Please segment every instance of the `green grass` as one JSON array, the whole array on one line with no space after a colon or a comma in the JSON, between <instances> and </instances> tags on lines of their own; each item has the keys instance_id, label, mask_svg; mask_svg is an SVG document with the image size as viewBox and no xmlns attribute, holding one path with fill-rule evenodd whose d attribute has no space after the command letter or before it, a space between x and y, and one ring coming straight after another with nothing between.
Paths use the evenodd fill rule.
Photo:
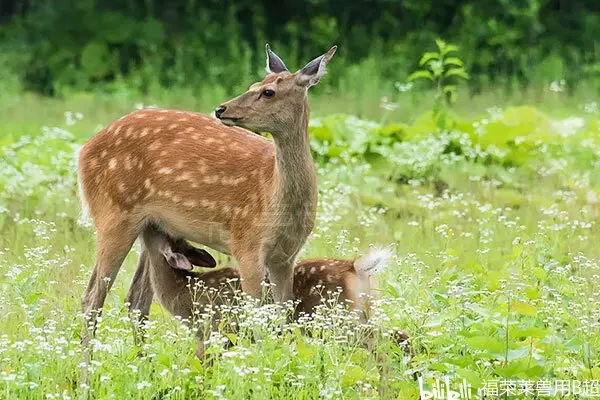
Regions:
<instances>
[{"instance_id":1,"label":"green grass","mask_svg":"<svg viewBox=\"0 0 600 400\"><path fill-rule=\"evenodd\" d=\"M327 117L312 128L319 170L320 197L317 225L302 255L352 258L372 245L395 244L396 255L390 267L379 276L382 300L373 323L380 331L375 352L388 354L391 381L386 387L389 398L418 399L417 374L430 384L447 375L454 383L464 378L477 389L486 380L600 379L600 248L597 244L600 183L596 173L600 160L599 115L582 111L587 97L567 98L553 92L537 102L545 117L531 108L519 109L514 118L502 113L485 133L469 132L471 123L493 118L484 111L494 105L520 104L522 100L500 100L493 92L458 103L457 114L468 119L464 134L419 133L427 123L411 124L430 104L415 92L399 98L399 109L387 114L379 106L379 95L339 96L322 90L311 101L314 117ZM282 315L269 309L243 309L252 316L238 335L238 346L226 351L214 343L211 351L221 355L208 367L195 360L193 335L157 305L153 305L144 348L136 348L123 299L137 260L137 252L132 250L110 294L97 336L89 386L81 387L78 381L81 331L80 299L92 269L95 237L91 227L80 224L73 156L75 149L101 126L133 108L138 101L126 92L120 95L75 95L64 102L27 95L6 102L0 119L0 399L78 398L90 393L92 398L247 398L252 399L379 398L380 378L375 355L357 345L359 336L345 312L324 310L320 319L309 328L314 337L304 336L293 329L280 336L274 333ZM380 148L372 136L379 126L344 117L339 120L325 116L335 113L355 113L374 121L406 121L400 137ZM216 93L201 97L168 93L141 102L206 111L214 108ZM411 337L415 355L407 358L387 334L393 328L405 329ZM65 124L65 111L84 114L71 125ZM552 124L567 115L581 118L581 123ZM322 138L333 136L333 144Z\"/></svg>"}]
</instances>

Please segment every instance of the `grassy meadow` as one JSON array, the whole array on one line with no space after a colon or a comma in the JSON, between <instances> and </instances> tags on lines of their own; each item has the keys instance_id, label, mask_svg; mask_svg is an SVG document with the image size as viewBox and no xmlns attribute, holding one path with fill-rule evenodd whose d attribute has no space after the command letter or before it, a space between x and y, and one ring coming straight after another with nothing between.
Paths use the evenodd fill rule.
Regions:
<instances>
[{"instance_id":1,"label":"grassy meadow","mask_svg":"<svg viewBox=\"0 0 600 400\"><path fill-rule=\"evenodd\" d=\"M178 92L143 98L127 93L71 95L63 99L47 99L28 94L0 97L0 399L193 399L419 399L419 375L427 385L444 377L471 384L474 392L489 380L600 380L600 255L598 217L600 210L600 109L593 97L546 90L511 98L491 90L472 98L461 92L447 129L438 129L430 111L432 94L420 91L386 91L375 84L349 94L328 91L325 83L311 95L311 140L318 171L320 194L316 227L301 256L353 258L373 245L393 245L395 256L387 269L378 275L381 291L372 324L377 332L376 348L369 352L359 345L362 334L352 315L331 304L325 304L314 321L295 323L278 332L284 314L271 305L258 308L247 305L238 311L247 317L234 338L237 345L226 350L217 334L210 341L211 365L203 365L194 357L195 341L191 331L154 303L143 344L136 345L124 298L137 261L137 245L128 257L107 300L94 345L88 384L79 383L81 315L80 300L94 263L95 235L88 221L82 220L77 195L74 153L82 143L115 118L140 106L156 105L208 112L228 96L218 90L204 93ZM408 356L392 338L395 329L407 330L414 352ZM382 379L376 355L385 354L389 380ZM230 264L230 259L213 251L220 264ZM507 398L533 398L517 392ZM313 334L302 336L301 327Z\"/></svg>"}]
</instances>

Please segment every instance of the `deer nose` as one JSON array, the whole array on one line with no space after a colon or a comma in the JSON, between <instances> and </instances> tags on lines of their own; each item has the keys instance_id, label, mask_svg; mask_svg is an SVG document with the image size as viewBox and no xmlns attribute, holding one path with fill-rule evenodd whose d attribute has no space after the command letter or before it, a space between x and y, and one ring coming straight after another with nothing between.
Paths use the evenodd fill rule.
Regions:
<instances>
[{"instance_id":1,"label":"deer nose","mask_svg":"<svg viewBox=\"0 0 600 400\"><path fill-rule=\"evenodd\" d=\"M225 106L221 105L215 109L215 116L218 118L220 118L223 113L225 112L226 108Z\"/></svg>"}]
</instances>

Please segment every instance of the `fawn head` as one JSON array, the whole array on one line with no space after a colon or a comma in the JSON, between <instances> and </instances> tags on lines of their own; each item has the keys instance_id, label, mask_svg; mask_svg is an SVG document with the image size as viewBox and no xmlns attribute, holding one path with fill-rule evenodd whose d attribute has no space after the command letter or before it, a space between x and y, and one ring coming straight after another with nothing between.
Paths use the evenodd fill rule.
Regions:
<instances>
[{"instance_id":1,"label":"fawn head","mask_svg":"<svg viewBox=\"0 0 600 400\"><path fill-rule=\"evenodd\" d=\"M313 60L300 70L294 73L289 72L285 64L266 44L267 64L267 75L264 80L251 85L248 91L241 95L220 105L215 111L215 115L226 125L242 127L257 133L268 132L274 136L283 135L297 122L299 115L307 113L306 96L308 88L317 84L326 71L326 66L335 53L337 46L333 46L329 51Z\"/></svg>"}]
</instances>

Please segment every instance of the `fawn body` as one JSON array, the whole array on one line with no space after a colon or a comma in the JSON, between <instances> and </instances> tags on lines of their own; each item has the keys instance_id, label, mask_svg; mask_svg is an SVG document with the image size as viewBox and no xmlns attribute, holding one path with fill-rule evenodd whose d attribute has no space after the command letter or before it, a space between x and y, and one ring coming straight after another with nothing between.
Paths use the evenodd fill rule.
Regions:
<instances>
[{"instance_id":1,"label":"fawn body","mask_svg":"<svg viewBox=\"0 0 600 400\"><path fill-rule=\"evenodd\" d=\"M239 288L240 273L236 268L227 267L205 272L195 272L180 268L166 255L171 253L173 245L170 237L156 229L149 227L143 233L144 244L149 256L140 267L146 269L154 292L160 304L172 314L191 321L194 309L193 300L205 305L209 303L216 304L233 301L233 292ZM376 284L372 278L374 272L384 267L391 256L391 251L387 250L372 250L365 255L354 260L334 259L312 259L299 261L294 270L294 294L298 305L296 309L295 318L303 314L310 315L328 291L334 292L341 287L339 302L349 301L352 308L360 313L363 320L368 317L370 306L368 298L375 295ZM195 280L200 281L205 287L217 289L218 296L210 296L204 292L199 299L193 299L189 286ZM181 246L176 250L184 256L200 251L189 244L188 248ZM201 266L214 266L214 260L206 252L206 258L200 262ZM201 356L203 352L203 332L199 330L198 335L200 340L197 355Z\"/></svg>"},{"instance_id":2,"label":"fawn body","mask_svg":"<svg viewBox=\"0 0 600 400\"><path fill-rule=\"evenodd\" d=\"M297 255L313 227L317 200L316 174L309 147L307 89L318 82L336 48L313 60L297 73L290 73L283 62L267 47L267 67L269 74L262 82L256 83L245 93L218 107L215 113L220 121L202 114L184 111L144 109L128 114L99 132L82 147L78 159L78 176L82 200L94 223L97 233L96 264L82 300L83 311L89 316L100 310L122 263L134 242L148 224L155 224L172 237L192 240L233 256L239 264L243 290L253 296L260 297L261 283L267 272L270 280L277 285L274 291L276 301L292 299L293 267ZM142 269L135 274L128 298L142 310L150 306L142 291L148 286ZM274 142L248 131L271 132ZM83 344L89 339L84 329ZM149 257L143 252L141 262Z\"/></svg>"}]
</instances>

